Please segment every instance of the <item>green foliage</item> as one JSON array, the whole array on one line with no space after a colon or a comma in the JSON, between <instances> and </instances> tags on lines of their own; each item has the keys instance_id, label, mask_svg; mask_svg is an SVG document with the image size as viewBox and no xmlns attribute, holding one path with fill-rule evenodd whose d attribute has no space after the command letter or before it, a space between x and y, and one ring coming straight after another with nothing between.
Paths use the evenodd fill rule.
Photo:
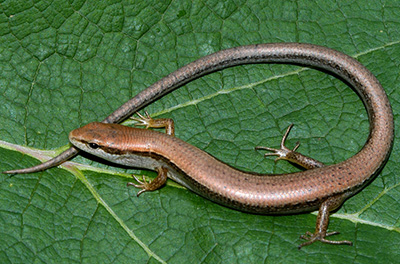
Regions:
<instances>
[{"instance_id":1,"label":"green foliage","mask_svg":"<svg viewBox=\"0 0 400 264\"><path fill-rule=\"evenodd\" d=\"M199 1L14 1L0 1L0 171L32 166L57 153L38 150L66 147L68 132L91 121L100 121L124 102L154 82L187 63L218 50L240 45L274 42L305 42L328 46L353 56L369 68L381 82L390 97L396 121L399 116L400 8L398 1L331 1L219 1L215 0ZM299 235L314 229L316 215L263 216L247 214L216 205L171 182L156 192L135 196L136 190L125 186L131 180L125 169L92 161L92 157L79 157L59 168L29 175L0 175L0 263L98 262L139 263L201 263L356 263L399 262L400 222L399 148L396 144L385 168L367 188L351 199L331 218L330 229L342 232L332 239L346 239L354 241L354 247L315 244L298 251ZM329 164L345 160L361 148L368 136L368 119L363 104L352 90L334 77L311 69L288 65L247 65L229 69L202 77L145 108L155 117L169 117L176 121L176 135L235 167L249 171L283 173L297 171L290 164L264 159L262 154L253 150L255 145L278 146L283 132L290 123L296 124L288 140L289 147L301 140L300 151ZM153 173L129 170L130 173L155 175Z\"/></svg>"}]
</instances>

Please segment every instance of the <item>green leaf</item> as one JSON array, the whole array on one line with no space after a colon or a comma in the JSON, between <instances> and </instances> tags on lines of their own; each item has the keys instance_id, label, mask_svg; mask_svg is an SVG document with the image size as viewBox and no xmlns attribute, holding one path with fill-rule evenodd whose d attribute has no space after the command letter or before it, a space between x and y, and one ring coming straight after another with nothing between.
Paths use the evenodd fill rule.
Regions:
<instances>
[{"instance_id":1,"label":"green leaf","mask_svg":"<svg viewBox=\"0 0 400 264\"><path fill-rule=\"evenodd\" d=\"M247 44L277 42L308 42L333 48L355 57L374 73L383 85L392 103L397 128L400 109L399 65L400 59L400 4L396 1L323 1L130 1L0 1L0 171L32 166L55 155L68 146L68 132L91 121L100 121L124 102L159 79L187 63L221 49ZM243 213L220 206L198 196L171 181L162 189L136 197L137 190L125 186L131 179L128 173L156 175L148 172L129 170L94 161L92 156L80 156L58 168L27 175L0 175L0 263L60 262L211 263L322 263L357 263L398 262L400 243L400 216L399 145L395 143L393 152L385 168L369 186L348 201L331 217L330 230L339 230L341 234L333 238L353 240L354 246L335 246L316 243L298 251L299 235L314 229L316 213L282 216L266 216ZM275 163L254 150L255 145L278 146L283 132L290 123L296 124L288 140L289 147L301 140L300 152L329 164L347 159L361 148L368 136L368 122L366 112L360 100L350 88L330 75L310 69L287 65L258 65L236 67L202 77L157 101L146 108L155 117L167 117L175 119L177 136L235 167L249 171L283 173L297 171L289 163L281 162Z\"/></svg>"}]
</instances>

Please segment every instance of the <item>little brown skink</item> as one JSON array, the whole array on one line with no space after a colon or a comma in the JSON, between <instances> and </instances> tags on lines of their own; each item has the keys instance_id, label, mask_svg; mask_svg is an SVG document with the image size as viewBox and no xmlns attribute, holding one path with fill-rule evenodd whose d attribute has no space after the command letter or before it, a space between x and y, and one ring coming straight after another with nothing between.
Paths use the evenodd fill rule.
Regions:
<instances>
[{"instance_id":1,"label":"little brown skink","mask_svg":"<svg viewBox=\"0 0 400 264\"><path fill-rule=\"evenodd\" d=\"M276 43L244 46L220 51L202 58L183 67L160 80L137 95L114 112L101 123L93 123L71 132L70 139L76 146L101 157L126 165L157 170L159 174L153 182L139 181L140 184L131 184L146 190L157 189L163 184L168 176L201 195L221 204L244 211L258 213L287 213L309 211L319 209L315 234L308 233L301 237L308 240L299 247L318 241L335 244L352 244L348 241L332 241L325 238L338 232L327 233L329 212L340 206L345 199L359 191L376 176L386 161L391 151L394 133L392 112L387 96L378 81L364 66L354 59L338 51L315 45L295 43ZM281 143L282 150L266 149L274 151L273 155L280 155L284 158L312 169L297 173L274 176L256 174L239 171L217 160L208 154L174 137L173 130L166 134L153 131L102 123L118 123L129 117L136 111L186 83L205 74L237 65L253 63L275 63L273 62L297 64L323 69L336 75L348 82L360 96L367 110L370 124L370 134L363 148L356 154L347 160L337 164L327 166L293 151L288 150L282 145L287 133ZM77 154L78 150L73 147L51 160L32 168L10 171L4 173L28 173L43 170L57 165ZM143 116L140 122L151 127L157 127L157 121Z\"/></svg>"}]
</instances>

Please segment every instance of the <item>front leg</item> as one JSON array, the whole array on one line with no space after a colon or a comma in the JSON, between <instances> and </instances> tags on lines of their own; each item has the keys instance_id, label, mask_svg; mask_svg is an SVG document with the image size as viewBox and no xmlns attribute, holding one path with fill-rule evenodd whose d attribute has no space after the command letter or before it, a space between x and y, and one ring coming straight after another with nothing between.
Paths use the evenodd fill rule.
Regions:
<instances>
[{"instance_id":1,"label":"front leg","mask_svg":"<svg viewBox=\"0 0 400 264\"><path fill-rule=\"evenodd\" d=\"M138 118L134 117L129 118L136 121L139 122L134 125L137 126L144 126L147 128L145 129L152 128L165 128L166 130L166 134L173 136L174 136L174 123L173 119L162 118L156 119L151 118L151 117L146 110L145 115L145 117L138 112L137 111Z\"/></svg>"},{"instance_id":2,"label":"front leg","mask_svg":"<svg viewBox=\"0 0 400 264\"><path fill-rule=\"evenodd\" d=\"M128 182L126 186L133 186L142 189L137 193L137 197L144 192L149 191L153 191L158 189L162 187L166 182L168 177L167 176L168 169L164 167L155 168L158 173L157 177L151 181L144 176L143 175L141 180L134 175L131 176L139 183ZM131 119L137 121L136 126L145 126L146 129L151 128L165 128L168 135L174 136L174 121L171 119L163 119L165 118L155 119L151 118L147 111L146 111L144 116L137 112L138 117L131 117Z\"/></svg>"},{"instance_id":3,"label":"front leg","mask_svg":"<svg viewBox=\"0 0 400 264\"><path fill-rule=\"evenodd\" d=\"M131 175L139 184L131 182L127 182L127 186L133 186L142 189L137 193L137 197L144 192L149 191L153 191L158 189L162 187L166 182L168 177L167 176L168 169L164 167L160 167L155 169L158 173L157 177L151 181L149 181L143 174L142 176L142 180L138 179L135 175Z\"/></svg>"}]
</instances>

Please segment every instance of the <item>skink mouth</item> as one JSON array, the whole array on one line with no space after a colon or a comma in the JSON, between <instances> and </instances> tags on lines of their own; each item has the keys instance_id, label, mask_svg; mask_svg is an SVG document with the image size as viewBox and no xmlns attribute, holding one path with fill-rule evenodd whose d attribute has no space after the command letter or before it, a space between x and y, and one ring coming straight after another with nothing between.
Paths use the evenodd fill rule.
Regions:
<instances>
[{"instance_id":1,"label":"skink mouth","mask_svg":"<svg viewBox=\"0 0 400 264\"><path fill-rule=\"evenodd\" d=\"M70 133L69 138L70 143L74 145L76 147L82 150L86 151L84 147L86 145L81 141L79 140Z\"/></svg>"}]
</instances>

